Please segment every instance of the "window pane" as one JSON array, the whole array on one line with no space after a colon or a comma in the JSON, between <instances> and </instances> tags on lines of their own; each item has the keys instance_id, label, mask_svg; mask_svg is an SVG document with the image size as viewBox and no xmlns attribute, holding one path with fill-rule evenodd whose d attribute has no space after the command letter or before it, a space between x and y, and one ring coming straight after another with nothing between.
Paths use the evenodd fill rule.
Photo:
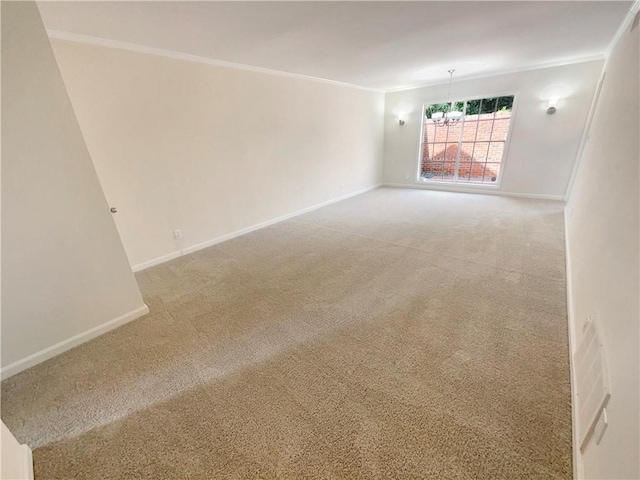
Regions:
<instances>
[{"instance_id":1,"label":"window pane","mask_svg":"<svg viewBox=\"0 0 640 480\"><path fill-rule=\"evenodd\" d=\"M508 96L504 97L500 97L498 100L497 109L500 112L511 111L513 106L514 96Z\"/></svg>"},{"instance_id":2,"label":"window pane","mask_svg":"<svg viewBox=\"0 0 640 480\"><path fill-rule=\"evenodd\" d=\"M489 113L492 113L496 111L497 102L498 98L486 98L482 100L481 111L479 112L485 114Z\"/></svg>"},{"instance_id":3,"label":"window pane","mask_svg":"<svg viewBox=\"0 0 640 480\"><path fill-rule=\"evenodd\" d=\"M459 122L455 124L448 127L447 126L448 132L448 136L446 141L449 143L458 143L460 139L460 135L462 126L462 122Z\"/></svg>"},{"instance_id":4,"label":"window pane","mask_svg":"<svg viewBox=\"0 0 640 480\"><path fill-rule=\"evenodd\" d=\"M500 164L498 163L487 163L485 172L484 177L484 183L493 183L497 182L498 174L499 176Z\"/></svg>"},{"instance_id":5,"label":"window pane","mask_svg":"<svg viewBox=\"0 0 640 480\"><path fill-rule=\"evenodd\" d=\"M504 142L497 142L499 143L492 142L490 145L488 154L487 159L488 162L500 162L502 159L504 147Z\"/></svg>"},{"instance_id":6,"label":"window pane","mask_svg":"<svg viewBox=\"0 0 640 480\"><path fill-rule=\"evenodd\" d=\"M460 162L471 162L473 157L474 143L462 143L462 148L460 151Z\"/></svg>"},{"instance_id":7,"label":"window pane","mask_svg":"<svg viewBox=\"0 0 640 480\"><path fill-rule=\"evenodd\" d=\"M422 155L422 163L424 163L430 161L432 152L433 152L433 145L431 144L423 144Z\"/></svg>"},{"instance_id":8,"label":"window pane","mask_svg":"<svg viewBox=\"0 0 640 480\"><path fill-rule=\"evenodd\" d=\"M474 162L471 164L470 177L470 181L481 182L482 180L485 168L485 162Z\"/></svg>"},{"instance_id":9,"label":"window pane","mask_svg":"<svg viewBox=\"0 0 640 480\"><path fill-rule=\"evenodd\" d=\"M446 142L448 137L448 135L449 127L445 126L439 126L435 127L435 137L434 141L437 142Z\"/></svg>"},{"instance_id":10,"label":"window pane","mask_svg":"<svg viewBox=\"0 0 640 480\"><path fill-rule=\"evenodd\" d=\"M458 174L458 179L462 181L469 181L469 177L471 170L471 165L473 165L469 162L461 162L459 163Z\"/></svg>"},{"instance_id":11,"label":"window pane","mask_svg":"<svg viewBox=\"0 0 640 480\"><path fill-rule=\"evenodd\" d=\"M506 141L509 129L510 122L510 118L505 118L504 114L498 113L494 122L493 129L491 136L491 141Z\"/></svg>"},{"instance_id":12,"label":"window pane","mask_svg":"<svg viewBox=\"0 0 640 480\"><path fill-rule=\"evenodd\" d=\"M477 134L476 141L481 142L486 142L491 139L491 135L493 123L492 119L488 120L480 120L478 123L478 129Z\"/></svg>"},{"instance_id":13,"label":"window pane","mask_svg":"<svg viewBox=\"0 0 640 480\"><path fill-rule=\"evenodd\" d=\"M450 105L446 103L443 103L439 104L432 104L428 106L425 110L425 113L428 119L432 119L432 114L436 112L444 112L448 111L449 106Z\"/></svg>"},{"instance_id":14,"label":"window pane","mask_svg":"<svg viewBox=\"0 0 640 480\"><path fill-rule=\"evenodd\" d=\"M475 99L475 100L471 100L467 102L467 107L466 114L469 115L477 115L480 111L482 99Z\"/></svg>"},{"instance_id":15,"label":"window pane","mask_svg":"<svg viewBox=\"0 0 640 480\"><path fill-rule=\"evenodd\" d=\"M446 144L440 143L442 144L435 144L433 145L433 149L431 153L431 160L434 161L438 161L443 162L444 160Z\"/></svg>"},{"instance_id":16,"label":"window pane","mask_svg":"<svg viewBox=\"0 0 640 480\"><path fill-rule=\"evenodd\" d=\"M476 139L476 133L478 125L477 115L473 115L469 116L465 116L463 128L462 141L465 142L474 142Z\"/></svg>"},{"instance_id":17,"label":"window pane","mask_svg":"<svg viewBox=\"0 0 640 480\"><path fill-rule=\"evenodd\" d=\"M435 132L436 128L437 128L433 122L425 122L424 138L424 142L434 142L435 140Z\"/></svg>"},{"instance_id":18,"label":"window pane","mask_svg":"<svg viewBox=\"0 0 640 480\"><path fill-rule=\"evenodd\" d=\"M446 162L443 167L443 172L442 179L445 180L454 180L455 176L455 162Z\"/></svg>"},{"instance_id":19,"label":"window pane","mask_svg":"<svg viewBox=\"0 0 640 480\"><path fill-rule=\"evenodd\" d=\"M450 144L452 143L448 143L446 144L445 153L445 161L448 162L453 162L455 163L457 158L457 154L459 149L458 143Z\"/></svg>"},{"instance_id":20,"label":"window pane","mask_svg":"<svg viewBox=\"0 0 640 480\"><path fill-rule=\"evenodd\" d=\"M443 173L444 169L444 164L442 163L437 163L432 166L431 175L432 173L432 179L441 180L442 178Z\"/></svg>"},{"instance_id":21,"label":"window pane","mask_svg":"<svg viewBox=\"0 0 640 480\"><path fill-rule=\"evenodd\" d=\"M425 162L423 165L421 176L428 179L433 178L437 176L441 173L443 164L438 162Z\"/></svg>"},{"instance_id":22,"label":"window pane","mask_svg":"<svg viewBox=\"0 0 640 480\"><path fill-rule=\"evenodd\" d=\"M473 154L473 161L478 162L485 162L488 156L489 144L488 142L479 142L475 144L475 150Z\"/></svg>"}]
</instances>

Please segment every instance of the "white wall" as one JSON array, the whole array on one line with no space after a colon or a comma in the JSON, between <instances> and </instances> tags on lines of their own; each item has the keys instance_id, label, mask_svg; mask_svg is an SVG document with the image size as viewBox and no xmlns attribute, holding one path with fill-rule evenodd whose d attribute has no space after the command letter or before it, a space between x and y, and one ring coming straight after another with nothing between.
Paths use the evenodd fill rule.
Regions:
<instances>
[{"instance_id":1,"label":"white wall","mask_svg":"<svg viewBox=\"0 0 640 480\"><path fill-rule=\"evenodd\" d=\"M566 209L571 315L574 349L581 339L583 322L589 314L598 313L597 321L607 359L611 396L607 409L609 425L600 444L590 441L577 465L584 468L584 478L599 479L640 479L640 371L639 367L640 313L639 245L640 241L640 157L639 134L640 129L639 28L630 33L628 25L607 61L605 78L584 152Z\"/></svg>"},{"instance_id":2,"label":"white wall","mask_svg":"<svg viewBox=\"0 0 640 480\"><path fill-rule=\"evenodd\" d=\"M2 2L2 336L2 375L6 376L63 350L96 333L95 329L106 322L144 312L145 308L84 142L35 3L31 2Z\"/></svg>"},{"instance_id":3,"label":"white wall","mask_svg":"<svg viewBox=\"0 0 640 480\"><path fill-rule=\"evenodd\" d=\"M0 440L1 451L0 460L0 480L28 480L33 479L33 468L31 451L28 445L21 445L16 439L3 422L0 422L1 435Z\"/></svg>"},{"instance_id":4,"label":"white wall","mask_svg":"<svg viewBox=\"0 0 640 480\"><path fill-rule=\"evenodd\" d=\"M497 94L516 94L516 109L512 124L511 136L504 164L500 192L536 196L563 197L569 180L595 88L602 66L602 60L547 68L452 83L452 98L480 98ZM389 93L386 98L384 150L384 183L416 185L417 168L420 148L422 105L447 100L448 83L434 86ZM572 88L570 96L561 102L555 115L548 115L541 97L546 87L564 83ZM396 116L397 108L411 110L404 126L399 125ZM486 187L455 187L467 191L492 192Z\"/></svg>"},{"instance_id":5,"label":"white wall","mask_svg":"<svg viewBox=\"0 0 640 480\"><path fill-rule=\"evenodd\" d=\"M118 208L116 221L131 264L136 267L174 256L175 252L380 183L382 178L382 151L384 94L375 92L300 79L227 68L160 56L53 39L52 44L87 143L108 201ZM183 241L173 240L173 229L182 229Z\"/></svg>"}]
</instances>

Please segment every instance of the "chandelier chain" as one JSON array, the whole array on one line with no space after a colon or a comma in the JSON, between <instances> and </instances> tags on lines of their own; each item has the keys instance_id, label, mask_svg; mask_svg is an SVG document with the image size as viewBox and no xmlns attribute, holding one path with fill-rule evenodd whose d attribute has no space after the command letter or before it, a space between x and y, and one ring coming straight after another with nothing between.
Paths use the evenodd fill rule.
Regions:
<instances>
[{"instance_id":1,"label":"chandelier chain","mask_svg":"<svg viewBox=\"0 0 640 480\"><path fill-rule=\"evenodd\" d=\"M448 90L448 98L447 102L450 106L451 95L451 91L452 85L453 74L455 71L455 69L451 69L447 71L450 75L449 85ZM449 109L450 111L450 107L449 105Z\"/></svg>"}]
</instances>

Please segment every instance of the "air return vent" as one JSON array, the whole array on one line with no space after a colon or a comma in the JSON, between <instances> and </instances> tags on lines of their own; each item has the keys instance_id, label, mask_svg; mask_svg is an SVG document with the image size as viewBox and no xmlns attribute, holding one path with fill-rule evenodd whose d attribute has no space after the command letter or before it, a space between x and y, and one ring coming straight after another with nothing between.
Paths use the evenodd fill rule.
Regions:
<instances>
[{"instance_id":1,"label":"air return vent","mask_svg":"<svg viewBox=\"0 0 640 480\"><path fill-rule=\"evenodd\" d=\"M610 395L605 359L602 342L597 332L595 321L591 321L586 327L582 341L574 356L574 364L576 369L578 428L580 450L584 449L593 432L597 418L609 399Z\"/></svg>"}]
</instances>

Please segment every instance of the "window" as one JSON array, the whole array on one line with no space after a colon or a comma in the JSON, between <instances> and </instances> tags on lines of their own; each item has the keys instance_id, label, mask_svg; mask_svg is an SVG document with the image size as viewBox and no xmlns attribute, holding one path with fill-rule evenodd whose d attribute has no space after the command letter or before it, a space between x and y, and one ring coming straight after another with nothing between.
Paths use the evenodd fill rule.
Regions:
<instances>
[{"instance_id":1,"label":"window","mask_svg":"<svg viewBox=\"0 0 640 480\"><path fill-rule=\"evenodd\" d=\"M423 135L420 158L420 181L440 181L461 183L498 185L505 147L511 123L514 95L459 101L449 103L427 105L424 110L423 127ZM459 121L446 122L447 116L442 113L450 111L449 118L456 118L455 112L463 112Z\"/></svg>"}]
</instances>

